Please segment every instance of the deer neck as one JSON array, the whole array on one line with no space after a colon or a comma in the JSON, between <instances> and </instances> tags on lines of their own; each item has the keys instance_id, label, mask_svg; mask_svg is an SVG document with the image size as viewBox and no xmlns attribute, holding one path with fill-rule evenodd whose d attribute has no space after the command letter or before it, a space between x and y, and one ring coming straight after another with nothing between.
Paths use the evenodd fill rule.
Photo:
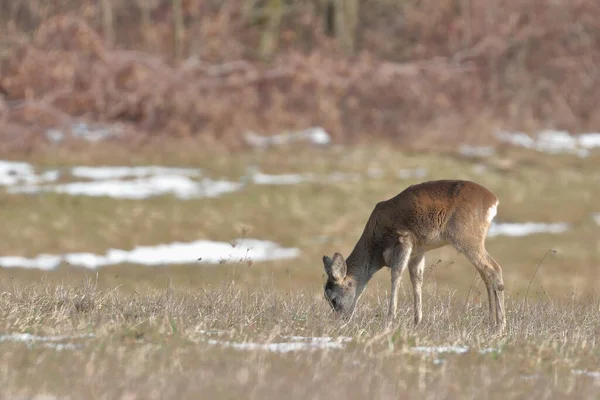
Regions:
<instances>
[{"instance_id":1,"label":"deer neck","mask_svg":"<svg viewBox=\"0 0 600 400\"><path fill-rule=\"evenodd\" d=\"M363 238L361 238L357 243L352 251L346 260L347 268L347 276L353 277L359 286L365 286L366 284L378 270L382 268L381 255L375 254Z\"/></svg>"}]
</instances>

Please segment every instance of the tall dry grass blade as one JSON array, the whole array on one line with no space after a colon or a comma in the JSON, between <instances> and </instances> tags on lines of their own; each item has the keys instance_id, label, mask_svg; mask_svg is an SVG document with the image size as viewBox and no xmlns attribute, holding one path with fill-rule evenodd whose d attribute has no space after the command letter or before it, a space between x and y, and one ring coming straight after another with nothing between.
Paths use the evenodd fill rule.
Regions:
<instances>
[{"instance_id":1,"label":"tall dry grass blade","mask_svg":"<svg viewBox=\"0 0 600 400\"><path fill-rule=\"evenodd\" d=\"M549 253L556 254L557 250L553 249L549 249L544 255L538 264L528 284L523 301L521 309L522 312L524 306L527 301L528 293L530 289L532 283L541 265Z\"/></svg>"},{"instance_id":2,"label":"tall dry grass blade","mask_svg":"<svg viewBox=\"0 0 600 400\"><path fill-rule=\"evenodd\" d=\"M465 301L463 305L463 312L466 312L467 304L468 304L468 300L476 278L477 272L478 271L475 271L469 288Z\"/></svg>"}]
</instances>

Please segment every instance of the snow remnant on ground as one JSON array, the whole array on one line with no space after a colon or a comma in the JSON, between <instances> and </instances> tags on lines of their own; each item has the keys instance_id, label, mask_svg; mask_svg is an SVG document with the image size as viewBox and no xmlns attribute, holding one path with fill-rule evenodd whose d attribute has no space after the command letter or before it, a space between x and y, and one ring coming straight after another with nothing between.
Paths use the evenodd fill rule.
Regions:
<instances>
[{"instance_id":1,"label":"snow remnant on ground","mask_svg":"<svg viewBox=\"0 0 600 400\"><path fill-rule=\"evenodd\" d=\"M69 341L91 338L95 336L94 334L78 335L71 336L67 335L59 336L40 336L27 333L8 333L4 334L0 334L0 343L7 342L20 343L24 343L30 348L36 345L43 347L50 348L58 351L67 350L73 350L81 348L82 344L73 343Z\"/></svg>"},{"instance_id":2,"label":"snow remnant on ground","mask_svg":"<svg viewBox=\"0 0 600 400\"><path fill-rule=\"evenodd\" d=\"M110 179L84 182L73 182L55 185L45 186L32 185L8 188L8 193L28 193L51 192L76 196L91 196L96 197L101 196L122 199L144 199L155 196L164 195L172 195L180 199L188 199L206 197L213 197L240 190L242 186L240 183L221 180L214 180L207 178L197 181L185 176L173 175L162 175L130 180L114 180Z\"/></svg>"},{"instance_id":3,"label":"snow remnant on ground","mask_svg":"<svg viewBox=\"0 0 600 400\"><path fill-rule=\"evenodd\" d=\"M261 148L266 148L271 146L287 144L300 141L303 141L317 145L327 145L331 143L331 136L321 127L314 127L296 132L288 132L270 136L262 136L252 132L248 132L244 135L247 144L254 147Z\"/></svg>"},{"instance_id":4,"label":"snow remnant on ground","mask_svg":"<svg viewBox=\"0 0 600 400\"><path fill-rule=\"evenodd\" d=\"M88 253L70 253L62 255L41 254L33 258L29 258L17 256L6 256L0 257L0 267L14 267L33 268L45 270L55 269L62 263L93 269L100 267L124 263L152 266L195 263L209 263L213 264L229 262L263 261L294 258L300 255L300 250L296 248L284 248L273 242L269 241L253 239L238 239L232 243L203 240L187 243L178 242L153 246L139 246L130 251L114 249L110 249L103 255Z\"/></svg>"},{"instance_id":5,"label":"snow remnant on ground","mask_svg":"<svg viewBox=\"0 0 600 400\"><path fill-rule=\"evenodd\" d=\"M488 237L503 236L521 237L539 233L547 233L558 234L566 232L569 228L569 224L565 223L542 223L527 222L523 223L492 223L488 232Z\"/></svg>"},{"instance_id":6,"label":"snow remnant on ground","mask_svg":"<svg viewBox=\"0 0 600 400\"><path fill-rule=\"evenodd\" d=\"M24 162L17 162L0 160L0 186L12 186L20 184L36 184L56 181L59 176L59 172L56 170L49 170L40 175L38 175L31 164Z\"/></svg>"},{"instance_id":7,"label":"snow remnant on ground","mask_svg":"<svg viewBox=\"0 0 600 400\"><path fill-rule=\"evenodd\" d=\"M75 177L94 180L111 179L121 179L135 177L137 178L155 175L176 175L192 177L198 177L202 175L202 170L195 168L186 168L155 166L136 166L132 167L126 166L76 166L71 169L71 175Z\"/></svg>"},{"instance_id":8,"label":"snow remnant on ground","mask_svg":"<svg viewBox=\"0 0 600 400\"><path fill-rule=\"evenodd\" d=\"M600 148L600 133L586 133L578 135L570 135L567 131L553 130L545 130L538 133L534 138L523 132L510 132L502 131L497 133L497 136L500 141L512 144L514 146L526 148L551 154L568 153L575 154L581 157L587 157L592 149Z\"/></svg>"},{"instance_id":9,"label":"snow remnant on ground","mask_svg":"<svg viewBox=\"0 0 600 400\"><path fill-rule=\"evenodd\" d=\"M266 343L244 342L240 342L222 341L211 339L206 342L212 345L218 345L231 348L238 350L261 351L266 351L280 353L286 353L294 351L307 350L340 349L344 348L346 343L351 341L352 339L348 337L340 337L336 338L330 337L314 337L292 336L284 336L290 341Z\"/></svg>"}]
</instances>

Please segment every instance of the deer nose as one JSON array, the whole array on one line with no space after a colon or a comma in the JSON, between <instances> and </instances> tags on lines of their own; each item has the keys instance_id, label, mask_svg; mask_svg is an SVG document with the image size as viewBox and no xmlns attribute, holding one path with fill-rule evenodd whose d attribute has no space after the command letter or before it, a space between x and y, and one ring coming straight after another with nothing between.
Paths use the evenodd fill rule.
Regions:
<instances>
[{"instance_id":1,"label":"deer nose","mask_svg":"<svg viewBox=\"0 0 600 400\"><path fill-rule=\"evenodd\" d=\"M335 297L331 299L332 306L336 309L337 309L338 301L336 297Z\"/></svg>"}]
</instances>

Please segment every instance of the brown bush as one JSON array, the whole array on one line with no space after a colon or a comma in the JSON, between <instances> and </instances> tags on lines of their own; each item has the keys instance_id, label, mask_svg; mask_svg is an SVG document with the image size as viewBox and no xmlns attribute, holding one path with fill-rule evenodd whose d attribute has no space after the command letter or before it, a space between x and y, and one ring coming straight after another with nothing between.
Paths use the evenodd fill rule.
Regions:
<instances>
[{"instance_id":1,"label":"brown bush","mask_svg":"<svg viewBox=\"0 0 600 400\"><path fill-rule=\"evenodd\" d=\"M107 45L94 27L98 11L83 2L74 14L62 14L42 20L30 39L12 42L0 66L0 88L8 100L1 110L0 128L7 137L7 127L20 127L33 137L52 127L67 129L77 117L100 123L122 122L127 131L141 135L196 136L240 146L243 132L252 130L268 134L320 124L338 141L369 140L375 136L389 138L418 147L488 139L496 126L518 129L549 127L578 131L597 128L600 121L600 73L596 67L600 60L600 8L591 1L559 2L510 0L497 9L482 1L405 1L401 7L393 2L377 2L377 7L363 7L357 34L357 54L345 55L327 35L318 13L307 0L285 16L279 29L279 50L270 61L260 61L256 52L262 25L243 13L243 1L229 1L219 8L215 2L184 1L187 30L185 46L189 58L173 63L169 55L170 31L169 1L157 1L151 9L156 39L153 52L137 51L148 46L150 33L143 30L130 5L114 5L116 47ZM202 39L202 47L193 45Z\"/></svg>"}]
</instances>

